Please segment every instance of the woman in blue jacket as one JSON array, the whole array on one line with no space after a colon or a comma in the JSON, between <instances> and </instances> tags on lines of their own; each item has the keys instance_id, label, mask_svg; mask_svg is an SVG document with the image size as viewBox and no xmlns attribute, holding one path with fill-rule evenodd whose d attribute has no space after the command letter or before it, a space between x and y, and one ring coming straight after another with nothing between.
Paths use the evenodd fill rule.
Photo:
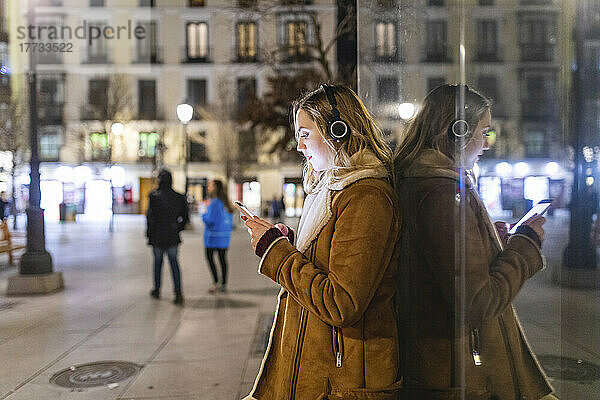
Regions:
<instances>
[{"instance_id":1,"label":"woman in blue jacket","mask_svg":"<svg viewBox=\"0 0 600 400\"><path fill-rule=\"evenodd\" d=\"M226 292L227 274L227 265L226 254L229 246L233 222L233 207L230 202L227 195L222 182L219 180L212 180L208 182L208 194L210 198L210 202L206 212L202 217L205 224L204 243L206 252L206 256L213 279L213 284L209 289L209 293L214 293L218 290L222 292ZM219 283L216 266L214 260L214 254L216 250L221 266L221 282Z\"/></svg>"}]
</instances>

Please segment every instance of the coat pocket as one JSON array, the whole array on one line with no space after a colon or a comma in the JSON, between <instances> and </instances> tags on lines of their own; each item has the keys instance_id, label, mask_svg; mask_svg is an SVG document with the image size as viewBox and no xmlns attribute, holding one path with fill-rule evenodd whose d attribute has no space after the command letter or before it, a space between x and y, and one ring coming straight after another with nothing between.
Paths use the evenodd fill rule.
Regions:
<instances>
[{"instance_id":1,"label":"coat pocket","mask_svg":"<svg viewBox=\"0 0 600 400\"><path fill-rule=\"evenodd\" d=\"M403 382L399 381L385 388L369 389L358 388L356 389L332 389L329 395L324 399L331 400L399 400L401 399L400 395Z\"/></svg>"}]
</instances>

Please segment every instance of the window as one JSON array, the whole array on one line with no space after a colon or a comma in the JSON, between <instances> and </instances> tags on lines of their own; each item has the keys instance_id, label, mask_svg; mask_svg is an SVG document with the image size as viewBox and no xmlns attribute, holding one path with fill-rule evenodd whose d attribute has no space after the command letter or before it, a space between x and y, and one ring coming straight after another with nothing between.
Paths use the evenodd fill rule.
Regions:
<instances>
[{"instance_id":1,"label":"window","mask_svg":"<svg viewBox=\"0 0 600 400\"><path fill-rule=\"evenodd\" d=\"M241 22L237 24L236 33L237 31L237 57L238 61L255 61L257 53L257 36L256 23L252 22Z\"/></svg>"},{"instance_id":2,"label":"window","mask_svg":"<svg viewBox=\"0 0 600 400\"><path fill-rule=\"evenodd\" d=\"M159 134L154 132L139 132L139 139L138 156L141 158L151 158L155 157L156 153L157 145L160 139Z\"/></svg>"},{"instance_id":3,"label":"window","mask_svg":"<svg viewBox=\"0 0 600 400\"><path fill-rule=\"evenodd\" d=\"M187 81L187 93L186 95L190 105L192 105L194 109L194 119L199 119L200 115L198 109L206 105L207 96L206 89L207 83L205 79L191 79Z\"/></svg>"},{"instance_id":4,"label":"window","mask_svg":"<svg viewBox=\"0 0 600 400\"><path fill-rule=\"evenodd\" d=\"M388 103L397 102L399 99L399 85L398 78L394 77L378 77L377 82L377 91L378 101L381 103Z\"/></svg>"},{"instance_id":5,"label":"window","mask_svg":"<svg viewBox=\"0 0 600 400\"><path fill-rule=\"evenodd\" d=\"M204 7L205 5L205 1L203 0L189 0L189 6L192 7Z\"/></svg>"},{"instance_id":6,"label":"window","mask_svg":"<svg viewBox=\"0 0 600 400\"><path fill-rule=\"evenodd\" d=\"M498 88L498 81L496 76L492 75L482 75L478 77L477 88L483 95L492 100L493 104L493 114L498 116L503 115L503 111L501 101L499 97Z\"/></svg>"},{"instance_id":7,"label":"window","mask_svg":"<svg viewBox=\"0 0 600 400\"><path fill-rule=\"evenodd\" d=\"M90 0L90 7L104 7L104 0Z\"/></svg>"},{"instance_id":8,"label":"window","mask_svg":"<svg viewBox=\"0 0 600 400\"><path fill-rule=\"evenodd\" d=\"M205 61L208 57L208 26L206 22L191 22L187 24L186 30L187 50L187 59L190 61Z\"/></svg>"},{"instance_id":9,"label":"window","mask_svg":"<svg viewBox=\"0 0 600 400\"><path fill-rule=\"evenodd\" d=\"M485 19L477 21L477 59L480 60L494 61L498 60L498 34L497 21Z\"/></svg>"},{"instance_id":10,"label":"window","mask_svg":"<svg viewBox=\"0 0 600 400\"><path fill-rule=\"evenodd\" d=\"M139 80L138 83L139 115L139 119L152 120L156 120L156 95L155 80Z\"/></svg>"},{"instance_id":11,"label":"window","mask_svg":"<svg viewBox=\"0 0 600 400\"><path fill-rule=\"evenodd\" d=\"M295 20L297 21L289 21L285 23L284 41L284 45L288 61L302 61L302 57L306 56L308 51L307 45L308 25L307 21Z\"/></svg>"},{"instance_id":12,"label":"window","mask_svg":"<svg viewBox=\"0 0 600 400\"><path fill-rule=\"evenodd\" d=\"M428 0L428 5L430 6L441 7L445 5L445 1L443 0Z\"/></svg>"},{"instance_id":13,"label":"window","mask_svg":"<svg viewBox=\"0 0 600 400\"><path fill-rule=\"evenodd\" d=\"M431 92L434 89L446 83L446 79L443 77L432 77L427 79L427 93Z\"/></svg>"},{"instance_id":14,"label":"window","mask_svg":"<svg viewBox=\"0 0 600 400\"><path fill-rule=\"evenodd\" d=\"M153 0L139 0L139 6L146 7L154 7L155 5L155 1Z\"/></svg>"},{"instance_id":15,"label":"window","mask_svg":"<svg viewBox=\"0 0 600 400\"><path fill-rule=\"evenodd\" d=\"M377 60L394 60L397 53L397 35L395 22L377 22L375 26L376 45L375 54Z\"/></svg>"},{"instance_id":16,"label":"window","mask_svg":"<svg viewBox=\"0 0 600 400\"><path fill-rule=\"evenodd\" d=\"M257 2L257 0L238 0L238 7L245 8L250 8L256 6Z\"/></svg>"},{"instance_id":17,"label":"window","mask_svg":"<svg viewBox=\"0 0 600 400\"><path fill-rule=\"evenodd\" d=\"M493 6L494 4L494 0L478 0L479 5L482 6Z\"/></svg>"},{"instance_id":18,"label":"window","mask_svg":"<svg viewBox=\"0 0 600 400\"><path fill-rule=\"evenodd\" d=\"M58 161L61 145L62 145L61 136L54 128L50 127L45 127L40 129L40 160L45 161Z\"/></svg>"},{"instance_id":19,"label":"window","mask_svg":"<svg viewBox=\"0 0 600 400\"><path fill-rule=\"evenodd\" d=\"M108 100L108 95L109 79L94 79L89 81L88 94L88 102L87 115L83 118L90 119L104 119L106 107Z\"/></svg>"},{"instance_id":20,"label":"window","mask_svg":"<svg viewBox=\"0 0 600 400\"><path fill-rule=\"evenodd\" d=\"M108 56L107 39L101 34L99 38L95 38L87 48L87 63L108 63ZM102 22L89 22L89 29L96 28L102 32L105 27L106 27L106 23Z\"/></svg>"},{"instance_id":21,"label":"window","mask_svg":"<svg viewBox=\"0 0 600 400\"><path fill-rule=\"evenodd\" d=\"M62 79L54 78L48 78L42 77L39 82L39 106L38 111L40 120L43 122L50 122L48 121L58 122L62 121L63 117L64 95L64 82Z\"/></svg>"},{"instance_id":22,"label":"window","mask_svg":"<svg viewBox=\"0 0 600 400\"><path fill-rule=\"evenodd\" d=\"M141 63L155 63L159 62L158 48L157 43L157 27L156 22L147 22L139 23L139 26L143 27L145 34L143 38L139 39L136 38L136 62Z\"/></svg>"},{"instance_id":23,"label":"window","mask_svg":"<svg viewBox=\"0 0 600 400\"><path fill-rule=\"evenodd\" d=\"M545 145L544 132L539 130L531 130L526 133L525 138L525 152L527 157L541 157L545 155Z\"/></svg>"},{"instance_id":24,"label":"window","mask_svg":"<svg viewBox=\"0 0 600 400\"><path fill-rule=\"evenodd\" d=\"M59 51L39 51L39 46L37 51L35 53L37 63L42 64L61 64L63 59L63 53ZM45 15L36 15L35 20L38 26L64 26L64 17L57 15ZM47 46L54 46L55 42L59 47L60 40L56 39L56 36L51 34L48 30L40 32L37 42L49 43ZM52 6L54 2L49 1L47 5ZM5 19L2 24L8 28ZM35 3L39 6L44 4ZM61 6L61 4L56 4L56 6Z\"/></svg>"},{"instance_id":25,"label":"window","mask_svg":"<svg viewBox=\"0 0 600 400\"><path fill-rule=\"evenodd\" d=\"M209 161L208 154L207 155L206 145L202 142L196 141L192 139L188 139L188 161L193 162L205 162ZM201 138L205 138L205 132L201 132L197 135Z\"/></svg>"},{"instance_id":26,"label":"window","mask_svg":"<svg viewBox=\"0 0 600 400\"><path fill-rule=\"evenodd\" d=\"M432 62L445 62L449 61L447 54L447 22L443 20L431 20L426 22L426 48L425 50L426 54L425 61Z\"/></svg>"},{"instance_id":27,"label":"window","mask_svg":"<svg viewBox=\"0 0 600 400\"><path fill-rule=\"evenodd\" d=\"M555 32L555 23L548 18L529 17L525 17L520 20L519 27L519 42L521 50L521 61L552 61L553 49L556 41Z\"/></svg>"},{"instance_id":28,"label":"window","mask_svg":"<svg viewBox=\"0 0 600 400\"><path fill-rule=\"evenodd\" d=\"M103 132L94 132L90 134L91 152L91 159L94 161L105 161L110 159L110 150L108 140L108 135Z\"/></svg>"},{"instance_id":29,"label":"window","mask_svg":"<svg viewBox=\"0 0 600 400\"><path fill-rule=\"evenodd\" d=\"M557 80L555 74L545 74L536 72L534 73L529 72L524 76L524 80L520 83L521 93L521 113L523 119L557 119L557 114L556 89L555 85Z\"/></svg>"},{"instance_id":30,"label":"window","mask_svg":"<svg viewBox=\"0 0 600 400\"><path fill-rule=\"evenodd\" d=\"M253 78L242 78L237 80L238 96L238 112L243 113L247 110L248 106L251 104L252 100L256 98L256 80Z\"/></svg>"}]
</instances>

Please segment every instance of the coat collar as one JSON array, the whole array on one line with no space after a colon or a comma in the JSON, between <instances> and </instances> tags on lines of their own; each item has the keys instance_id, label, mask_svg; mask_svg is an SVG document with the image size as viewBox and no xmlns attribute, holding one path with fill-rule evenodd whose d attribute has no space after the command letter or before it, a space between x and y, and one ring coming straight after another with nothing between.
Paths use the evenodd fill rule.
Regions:
<instances>
[{"instance_id":1,"label":"coat collar","mask_svg":"<svg viewBox=\"0 0 600 400\"><path fill-rule=\"evenodd\" d=\"M300 252L305 252L313 241L332 217L331 203L332 205L333 192L342 190L358 180L369 178L384 178L388 177L387 170L380 160L371 152L362 152L351 157L351 161L356 161L360 156L361 160L361 165L368 165L371 167L357 169L337 177L336 179L329 182L320 190L307 195L305 199L302 215L299 223L298 232L297 247Z\"/></svg>"}]
</instances>

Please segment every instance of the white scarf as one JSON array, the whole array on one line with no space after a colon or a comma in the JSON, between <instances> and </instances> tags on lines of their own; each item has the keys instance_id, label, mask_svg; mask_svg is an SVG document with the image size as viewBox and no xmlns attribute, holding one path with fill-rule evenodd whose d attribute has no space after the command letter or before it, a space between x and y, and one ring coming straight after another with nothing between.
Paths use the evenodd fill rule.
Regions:
<instances>
[{"instance_id":1,"label":"white scarf","mask_svg":"<svg viewBox=\"0 0 600 400\"><path fill-rule=\"evenodd\" d=\"M386 169L379 159L370 152L361 154L362 159L367 161L367 165L376 165L374 167L358 169L338 178L333 182L329 183L317 192L306 196L301 217L298 228L298 236L296 244L297 249L302 253L306 251L312 242L332 217L331 202L332 204L333 191L340 191L351 184L361 179L370 178L387 178L388 174ZM356 159L359 155L352 155L351 160Z\"/></svg>"}]
</instances>

